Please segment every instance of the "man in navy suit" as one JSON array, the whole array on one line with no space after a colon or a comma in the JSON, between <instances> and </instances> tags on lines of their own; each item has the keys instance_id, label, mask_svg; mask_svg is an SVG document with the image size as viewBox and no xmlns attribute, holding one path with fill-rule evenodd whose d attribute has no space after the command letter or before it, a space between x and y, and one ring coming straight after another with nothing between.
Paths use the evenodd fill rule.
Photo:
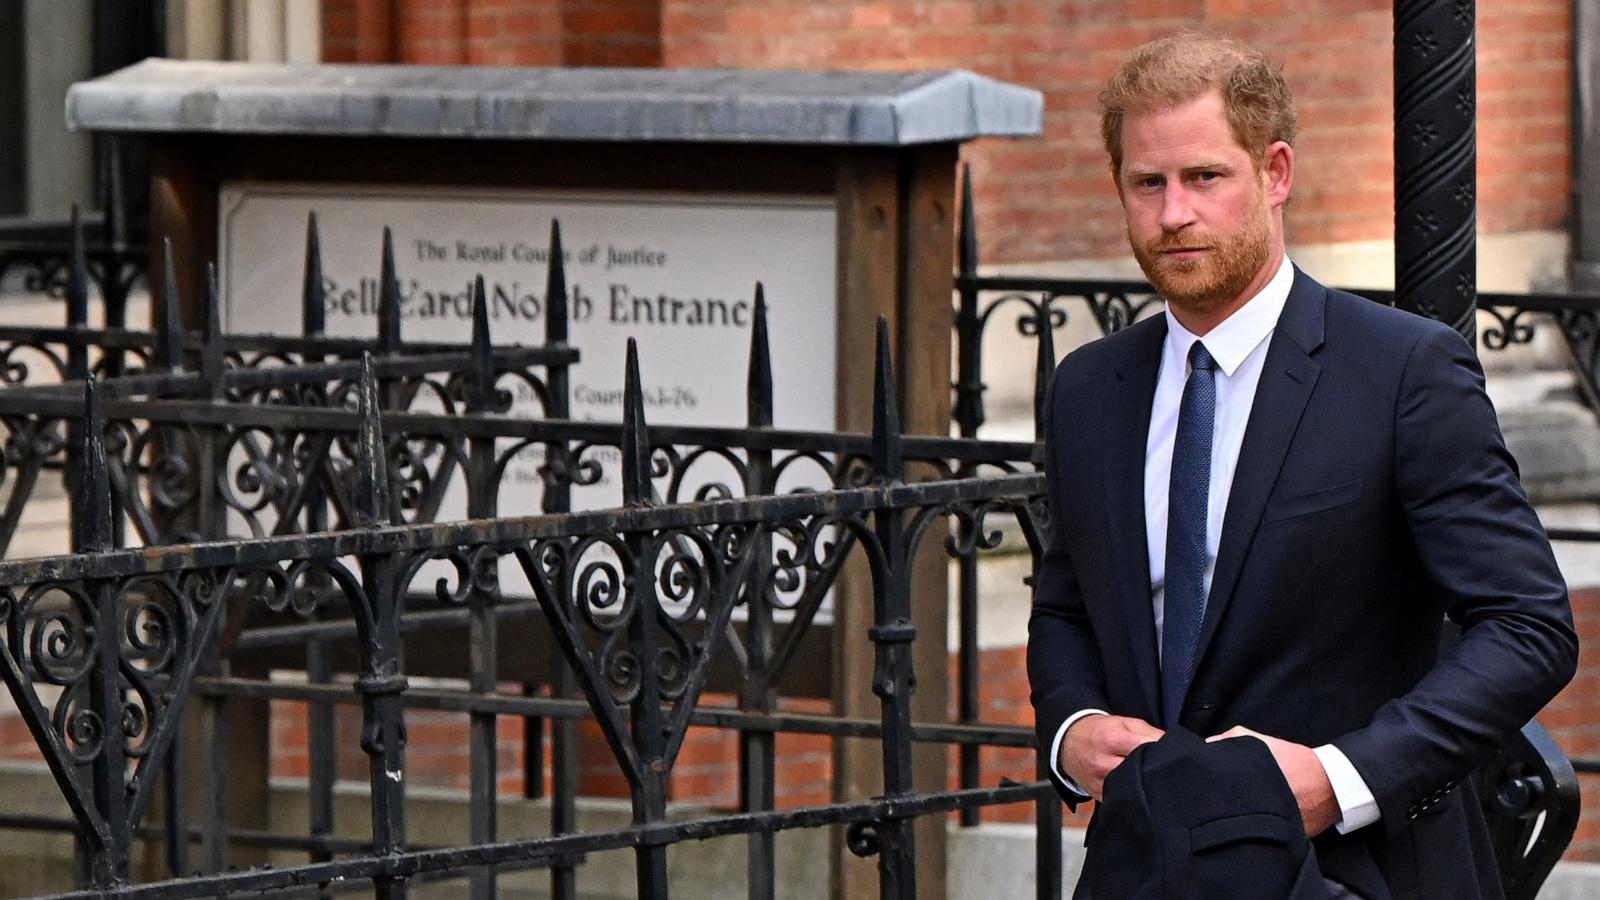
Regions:
<instances>
[{"instance_id":1,"label":"man in navy suit","mask_svg":"<svg viewBox=\"0 0 1600 900\"><path fill-rule=\"evenodd\" d=\"M1134 749L1176 727L1214 739L1248 736L1266 743L1291 790L1333 896L1471 899L1501 894L1478 806L1465 777L1569 681L1576 665L1576 639L1563 580L1502 440L1472 347L1440 323L1323 287L1285 258L1284 211L1294 180L1295 115L1288 85L1261 53L1229 39L1182 33L1136 49L1102 93L1102 130L1132 249L1167 311L1071 353L1055 374L1047 412L1046 468L1052 532L1038 572L1027 663L1042 755L1068 804L1099 797L1106 775ZM1441 655L1439 633L1446 616L1462 627L1459 644Z\"/></svg>"}]
</instances>

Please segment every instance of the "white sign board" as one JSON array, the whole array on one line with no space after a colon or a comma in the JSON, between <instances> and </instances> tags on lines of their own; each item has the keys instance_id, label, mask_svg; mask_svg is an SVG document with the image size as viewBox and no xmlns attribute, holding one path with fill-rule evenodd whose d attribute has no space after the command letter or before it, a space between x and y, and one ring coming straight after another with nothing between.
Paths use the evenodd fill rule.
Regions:
<instances>
[{"instance_id":1,"label":"white sign board","mask_svg":"<svg viewBox=\"0 0 1600 900\"><path fill-rule=\"evenodd\" d=\"M537 193L409 186L373 188L304 184L228 182L219 196L219 279L225 329L232 333L298 334L305 226L308 212L316 210L320 227L329 336L375 336L382 226L392 227L402 302L402 338L419 341L470 341L470 289L474 276L484 275L492 311L491 332L495 344L541 344L545 336L544 296L550 221L561 222L570 300L569 340L582 357L571 373L571 416L577 420L620 421L626 338L637 339L648 421L654 424L744 426L747 364L755 282L764 282L773 357L776 427L825 430L836 428L836 217L832 199L760 198L697 195ZM523 406L518 413L537 416L536 406Z\"/></svg>"},{"instance_id":2,"label":"white sign board","mask_svg":"<svg viewBox=\"0 0 1600 900\"><path fill-rule=\"evenodd\" d=\"M375 336L382 226L392 227L402 306L403 340L469 342L471 281L481 273L489 294L494 343L543 344L548 237L552 220L560 220L570 298L569 341L582 356L570 374L573 419L620 422L627 337L637 339L649 423L739 427L746 424L746 379L755 282L764 282L774 374L776 427L828 431L836 428L836 212L832 198L541 192L425 187L226 182L219 195L219 291L226 332L300 334L300 298L307 213L317 212L326 290L327 333L332 336ZM536 514L541 447L525 449L501 481L500 508L504 515ZM599 447L589 455L605 464L605 482L574 491L573 508L600 508L620 504L617 452ZM440 509L440 519L465 517L465 492L456 487ZM530 390L523 390L512 415L541 415ZM707 469L697 481L736 481L730 468ZM826 486L820 472L799 473L793 486ZM680 496L693 497L693 481Z\"/></svg>"}]
</instances>

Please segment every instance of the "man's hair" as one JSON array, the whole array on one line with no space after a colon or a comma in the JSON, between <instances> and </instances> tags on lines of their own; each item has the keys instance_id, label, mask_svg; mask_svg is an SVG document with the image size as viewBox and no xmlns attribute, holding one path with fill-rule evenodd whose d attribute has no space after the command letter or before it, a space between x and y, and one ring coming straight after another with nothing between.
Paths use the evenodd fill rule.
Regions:
<instances>
[{"instance_id":1,"label":"man's hair","mask_svg":"<svg viewBox=\"0 0 1600 900\"><path fill-rule=\"evenodd\" d=\"M1184 31L1138 46L1112 77L1099 97L1102 136L1114 172L1120 172L1122 157L1122 127L1125 115L1177 106L1219 89L1233 136L1259 166L1269 145L1279 140L1292 145L1297 128L1292 94L1280 69L1269 62L1261 52L1231 37Z\"/></svg>"}]
</instances>

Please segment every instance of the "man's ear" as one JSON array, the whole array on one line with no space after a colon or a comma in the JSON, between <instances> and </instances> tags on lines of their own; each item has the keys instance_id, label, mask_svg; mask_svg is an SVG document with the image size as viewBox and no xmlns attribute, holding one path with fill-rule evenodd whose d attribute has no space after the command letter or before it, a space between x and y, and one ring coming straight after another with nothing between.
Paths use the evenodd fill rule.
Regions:
<instances>
[{"instance_id":1,"label":"man's ear","mask_svg":"<svg viewBox=\"0 0 1600 900\"><path fill-rule=\"evenodd\" d=\"M1108 170L1118 197L1121 202L1123 199L1123 187L1120 178L1119 165L1115 160L1108 163Z\"/></svg>"},{"instance_id":2,"label":"man's ear","mask_svg":"<svg viewBox=\"0 0 1600 900\"><path fill-rule=\"evenodd\" d=\"M1285 204L1290 198L1294 173L1294 150L1287 142L1277 141L1267 147L1262 162L1262 169L1266 199L1270 207L1277 208Z\"/></svg>"}]
</instances>

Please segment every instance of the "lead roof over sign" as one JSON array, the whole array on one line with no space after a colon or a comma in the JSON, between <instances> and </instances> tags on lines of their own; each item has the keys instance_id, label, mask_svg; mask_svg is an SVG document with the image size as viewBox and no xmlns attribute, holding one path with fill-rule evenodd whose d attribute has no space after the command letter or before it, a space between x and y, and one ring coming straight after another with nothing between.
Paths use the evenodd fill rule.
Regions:
<instances>
[{"instance_id":1,"label":"lead roof over sign","mask_svg":"<svg viewBox=\"0 0 1600 900\"><path fill-rule=\"evenodd\" d=\"M956 142L987 136L1036 136L1042 131L1042 94L961 70L904 73L732 70L572 68L504 68L398 65L294 65L151 59L70 88L65 112L70 127L98 131L240 133L321 136L367 135L606 141L677 141L879 146Z\"/></svg>"}]
</instances>

